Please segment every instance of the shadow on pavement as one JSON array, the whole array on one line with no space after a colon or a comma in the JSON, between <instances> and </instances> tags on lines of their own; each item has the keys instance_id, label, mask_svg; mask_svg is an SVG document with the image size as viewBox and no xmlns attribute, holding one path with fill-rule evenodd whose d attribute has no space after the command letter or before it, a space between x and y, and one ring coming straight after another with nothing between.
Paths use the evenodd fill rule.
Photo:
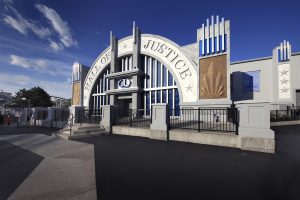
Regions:
<instances>
[{"instance_id":1,"label":"shadow on pavement","mask_svg":"<svg viewBox=\"0 0 300 200\"><path fill-rule=\"evenodd\" d=\"M276 132L277 148L277 154L269 154L245 151L237 149L185 143L159 141L135 137L112 135L95 137L83 139L78 139L78 141L94 144L95 156L97 191L99 199L183 199L260 199L270 199L274 200L279 199L300 199L300 126L289 126L281 128L273 128Z\"/></svg>"},{"instance_id":2,"label":"shadow on pavement","mask_svg":"<svg viewBox=\"0 0 300 200\"><path fill-rule=\"evenodd\" d=\"M14 145L4 141L0 141L0 200L4 200L8 198L26 178L39 164L43 159L43 157L31 152L18 147Z\"/></svg>"},{"instance_id":3,"label":"shadow on pavement","mask_svg":"<svg viewBox=\"0 0 300 200\"><path fill-rule=\"evenodd\" d=\"M0 135L11 135L28 134L43 134L51 136L53 132L54 132L58 129L50 128L37 127L33 127L27 126L29 127L0 127Z\"/></svg>"}]
</instances>

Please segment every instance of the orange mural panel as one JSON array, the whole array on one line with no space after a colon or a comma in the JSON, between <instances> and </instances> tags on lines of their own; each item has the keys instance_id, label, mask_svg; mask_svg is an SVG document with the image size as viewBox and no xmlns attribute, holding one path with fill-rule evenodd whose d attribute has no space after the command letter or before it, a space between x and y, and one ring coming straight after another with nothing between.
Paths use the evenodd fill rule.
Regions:
<instances>
[{"instance_id":1,"label":"orange mural panel","mask_svg":"<svg viewBox=\"0 0 300 200\"><path fill-rule=\"evenodd\" d=\"M227 96L227 55L220 55L222 56L217 56L208 58L200 59L200 71L199 69L200 77L200 99L213 99L226 98Z\"/></svg>"}]
</instances>

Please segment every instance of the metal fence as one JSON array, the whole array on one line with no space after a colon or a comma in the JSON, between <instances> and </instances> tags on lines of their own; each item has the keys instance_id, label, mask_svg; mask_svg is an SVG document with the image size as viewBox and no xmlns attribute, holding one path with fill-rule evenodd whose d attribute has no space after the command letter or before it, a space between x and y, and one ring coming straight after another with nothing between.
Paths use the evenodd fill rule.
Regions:
<instances>
[{"instance_id":1,"label":"metal fence","mask_svg":"<svg viewBox=\"0 0 300 200\"><path fill-rule=\"evenodd\" d=\"M37 115L37 120L46 120L46 119L48 115L48 111L46 110L38 110Z\"/></svg>"},{"instance_id":2,"label":"metal fence","mask_svg":"<svg viewBox=\"0 0 300 200\"><path fill-rule=\"evenodd\" d=\"M285 110L270 110L270 121L272 122L283 121L287 121L300 120L300 109L289 109Z\"/></svg>"},{"instance_id":3,"label":"metal fence","mask_svg":"<svg viewBox=\"0 0 300 200\"><path fill-rule=\"evenodd\" d=\"M152 120L151 113L151 109L122 109L116 108L113 110L114 114L114 125L126 125L132 127L150 127L151 121Z\"/></svg>"},{"instance_id":4,"label":"metal fence","mask_svg":"<svg viewBox=\"0 0 300 200\"><path fill-rule=\"evenodd\" d=\"M55 110L54 113L54 121L67 121L69 117L69 110Z\"/></svg>"},{"instance_id":5,"label":"metal fence","mask_svg":"<svg viewBox=\"0 0 300 200\"><path fill-rule=\"evenodd\" d=\"M198 131L198 132L203 131L210 131L229 132L233 132L238 134L238 127L239 123L238 116L238 108L207 108L189 109L183 108L179 110L180 116L172 116L172 113L176 111L172 109L169 110L169 129L186 129Z\"/></svg>"},{"instance_id":6,"label":"metal fence","mask_svg":"<svg viewBox=\"0 0 300 200\"><path fill-rule=\"evenodd\" d=\"M96 124L100 124L100 122L102 118L102 109L92 110L94 109L85 109L83 112L79 113L77 123L83 123Z\"/></svg>"}]
</instances>

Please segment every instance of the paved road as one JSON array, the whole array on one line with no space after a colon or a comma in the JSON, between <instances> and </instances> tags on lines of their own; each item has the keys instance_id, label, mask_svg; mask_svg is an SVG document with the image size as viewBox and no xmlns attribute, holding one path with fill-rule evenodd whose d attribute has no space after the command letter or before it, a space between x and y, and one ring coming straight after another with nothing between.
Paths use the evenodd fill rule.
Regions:
<instances>
[{"instance_id":1,"label":"paved road","mask_svg":"<svg viewBox=\"0 0 300 200\"><path fill-rule=\"evenodd\" d=\"M8 130L0 129L0 200L8 199L11 200L41 200L66 199L70 200L75 199L97 199L95 175L94 146L89 144L73 141L66 141L53 136L49 136L50 131L45 129L25 127L26 128L12 128Z\"/></svg>"},{"instance_id":2,"label":"paved road","mask_svg":"<svg viewBox=\"0 0 300 200\"><path fill-rule=\"evenodd\" d=\"M176 142L166 142L133 137L112 135L89 138L78 140L82 143L61 140L48 136L46 129L22 129L6 131L0 130L0 200L5 199L10 195L9 199L96 199L96 185L98 199L140 199L231 199L247 199L251 200L268 199L287 199L300 200L300 125L294 126L276 127L277 153L273 155L261 153L242 151L237 149ZM39 132L44 134L29 134ZM92 146L84 143L95 144ZM96 168L96 175L93 173Z\"/></svg>"},{"instance_id":3,"label":"paved road","mask_svg":"<svg viewBox=\"0 0 300 200\"><path fill-rule=\"evenodd\" d=\"M274 200L281 199L300 199L300 125L296 126L288 126L273 128L276 130L277 150L276 155L244 151L236 149L184 143L176 142L165 142L133 137L112 135L83 139L79 141L90 143L95 145L96 179L98 198L106 200L111 199L173 199L236 199L263 200L270 199Z\"/></svg>"}]
</instances>

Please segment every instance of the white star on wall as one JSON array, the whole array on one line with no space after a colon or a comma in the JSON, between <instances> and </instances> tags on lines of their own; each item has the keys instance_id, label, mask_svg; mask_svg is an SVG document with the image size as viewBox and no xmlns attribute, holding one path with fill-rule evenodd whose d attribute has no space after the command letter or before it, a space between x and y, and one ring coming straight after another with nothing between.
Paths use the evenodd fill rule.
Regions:
<instances>
[{"instance_id":1,"label":"white star on wall","mask_svg":"<svg viewBox=\"0 0 300 200\"><path fill-rule=\"evenodd\" d=\"M289 89L285 87L282 89L281 88L282 93L287 93Z\"/></svg>"},{"instance_id":2,"label":"white star on wall","mask_svg":"<svg viewBox=\"0 0 300 200\"><path fill-rule=\"evenodd\" d=\"M193 87L191 83L189 83L186 87L187 91L192 91L192 89Z\"/></svg>"},{"instance_id":3,"label":"white star on wall","mask_svg":"<svg viewBox=\"0 0 300 200\"><path fill-rule=\"evenodd\" d=\"M287 75L288 71L289 70L284 70L280 72L281 74L281 76L286 75Z\"/></svg>"},{"instance_id":4,"label":"white star on wall","mask_svg":"<svg viewBox=\"0 0 300 200\"><path fill-rule=\"evenodd\" d=\"M282 81L281 79L281 84L287 84L289 80L285 79L283 79Z\"/></svg>"}]
</instances>

